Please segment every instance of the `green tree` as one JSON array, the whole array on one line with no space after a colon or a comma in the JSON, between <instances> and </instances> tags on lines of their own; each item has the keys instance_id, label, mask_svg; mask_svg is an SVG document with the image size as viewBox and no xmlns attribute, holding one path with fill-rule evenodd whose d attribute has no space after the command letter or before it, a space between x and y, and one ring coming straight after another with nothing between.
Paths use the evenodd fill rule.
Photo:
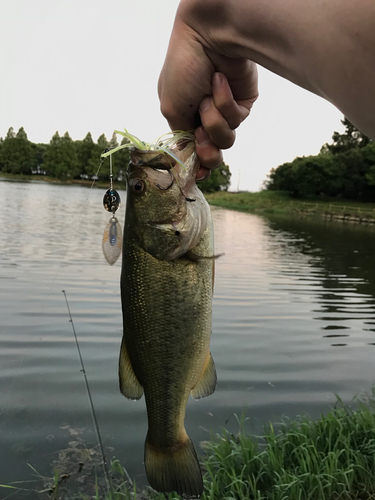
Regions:
<instances>
[{"instance_id":1,"label":"green tree","mask_svg":"<svg viewBox=\"0 0 375 500\"><path fill-rule=\"evenodd\" d=\"M77 154L72 139L67 131L62 138L57 131L52 138L45 154L44 165L45 170L51 175L59 179L64 179L73 178L79 174L79 168Z\"/></svg>"},{"instance_id":2,"label":"green tree","mask_svg":"<svg viewBox=\"0 0 375 500\"><path fill-rule=\"evenodd\" d=\"M109 148L116 148L119 144L117 138L117 136L115 132L113 132L111 139L109 142Z\"/></svg>"},{"instance_id":3,"label":"green tree","mask_svg":"<svg viewBox=\"0 0 375 500\"><path fill-rule=\"evenodd\" d=\"M371 201L375 200L375 149L374 142L355 128L350 121L345 118L342 122L345 126L345 133L340 135L337 131L333 135L333 143L323 145L319 155L299 158L271 170L265 187L271 190L284 190L295 196L304 197L321 195L330 196L339 196L343 198Z\"/></svg>"},{"instance_id":4,"label":"green tree","mask_svg":"<svg viewBox=\"0 0 375 500\"><path fill-rule=\"evenodd\" d=\"M89 131L82 141L75 141L75 146L77 154L77 158L79 167L79 171L80 175L89 175L92 173L89 169L89 165L95 149L95 145L90 132Z\"/></svg>"},{"instance_id":5,"label":"green tree","mask_svg":"<svg viewBox=\"0 0 375 500\"><path fill-rule=\"evenodd\" d=\"M327 151L333 154L339 154L355 148L362 148L366 146L370 141L370 139L356 128L345 116L341 122L345 127L345 131L342 135L335 131L332 136L333 144L326 144L322 146L321 153L323 153Z\"/></svg>"},{"instance_id":6,"label":"green tree","mask_svg":"<svg viewBox=\"0 0 375 500\"><path fill-rule=\"evenodd\" d=\"M296 185L294 181L294 176L293 165L292 161L281 165L271 170L267 180L265 184L266 189L270 190L281 191L286 191L296 196Z\"/></svg>"},{"instance_id":7,"label":"green tree","mask_svg":"<svg viewBox=\"0 0 375 500\"><path fill-rule=\"evenodd\" d=\"M5 138L6 139L11 139L15 138L16 135L15 134L13 127L10 127L8 130L7 134Z\"/></svg>"},{"instance_id":8,"label":"green tree","mask_svg":"<svg viewBox=\"0 0 375 500\"><path fill-rule=\"evenodd\" d=\"M340 162L331 155L313 156L298 158L293 162L293 180L296 186L295 193L297 196L304 197L325 195L328 196L337 196L342 190L342 184L343 180L342 175L343 171L343 167Z\"/></svg>"},{"instance_id":9,"label":"green tree","mask_svg":"<svg viewBox=\"0 0 375 500\"><path fill-rule=\"evenodd\" d=\"M11 126L2 144L0 161L3 171L14 174L30 174L32 169L36 167L36 161L34 154L32 143L28 140L27 135L23 127L21 127L18 131L16 135L12 127Z\"/></svg>"},{"instance_id":10,"label":"green tree","mask_svg":"<svg viewBox=\"0 0 375 500\"><path fill-rule=\"evenodd\" d=\"M362 152L359 148L353 148L334 155L337 160L339 160L342 166L342 171L343 183L340 195L342 198L363 200L368 184L366 177L368 167L363 157Z\"/></svg>"},{"instance_id":11,"label":"green tree","mask_svg":"<svg viewBox=\"0 0 375 500\"><path fill-rule=\"evenodd\" d=\"M123 148L112 155L112 163L113 179L120 181L125 181L125 177L126 171L128 167L129 161L129 148ZM109 143L110 150L119 146L116 133L114 131L112 137ZM127 144L130 142L124 137L122 137L121 145ZM106 163L102 165L106 168L110 168L108 163L107 165Z\"/></svg>"},{"instance_id":12,"label":"green tree","mask_svg":"<svg viewBox=\"0 0 375 500\"><path fill-rule=\"evenodd\" d=\"M14 156L14 151L16 150L15 141L15 133L13 127L10 127L3 141L2 146L0 153L0 160L1 168L3 172L11 173L12 172L17 173L18 167L17 160Z\"/></svg>"},{"instance_id":13,"label":"green tree","mask_svg":"<svg viewBox=\"0 0 375 500\"><path fill-rule=\"evenodd\" d=\"M370 186L374 186L375 188L375 142L370 142L367 146L363 148L362 152L366 162L367 162L368 166L368 170L366 174L366 178L369 185Z\"/></svg>"},{"instance_id":14,"label":"green tree","mask_svg":"<svg viewBox=\"0 0 375 500\"><path fill-rule=\"evenodd\" d=\"M48 144L39 143L37 144L32 143L33 153L35 161L36 169L44 170L44 164L43 166L44 161L44 157L47 150L49 146Z\"/></svg>"},{"instance_id":15,"label":"green tree","mask_svg":"<svg viewBox=\"0 0 375 500\"><path fill-rule=\"evenodd\" d=\"M223 162L219 167L211 171L210 177L204 181L197 183L201 191L209 193L217 191L227 191L230 185L231 172L228 165Z\"/></svg>"},{"instance_id":16,"label":"green tree","mask_svg":"<svg viewBox=\"0 0 375 500\"><path fill-rule=\"evenodd\" d=\"M121 181L125 181L125 175L128 168L130 157L129 148L124 148L116 152L113 156L113 167L114 179ZM123 136L121 143L123 145L129 144L129 140Z\"/></svg>"},{"instance_id":17,"label":"green tree","mask_svg":"<svg viewBox=\"0 0 375 500\"><path fill-rule=\"evenodd\" d=\"M101 165L99 172L98 171L100 165L101 159L101 155L105 149L109 147L109 143L105 135L106 134L101 134L93 148L91 157L88 164L87 172L90 178L97 175L101 179L109 179L109 160L110 159L106 158Z\"/></svg>"},{"instance_id":18,"label":"green tree","mask_svg":"<svg viewBox=\"0 0 375 500\"><path fill-rule=\"evenodd\" d=\"M2 151L4 140L1 136L0 138L0 171L4 170L3 169L2 155Z\"/></svg>"},{"instance_id":19,"label":"green tree","mask_svg":"<svg viewBox=\"0 0 375 500\"><path fill-rule=\"evenodd\" d=\"M296 197L307 197L324 195L329 196L336 196L343 192L343 186L345 170L345 166L342 162L342 159L331 154L303 157L298 157L292 162L286 163L271 171L266 185L267 189L285 191Z\"/></svg>"}]
</instances>

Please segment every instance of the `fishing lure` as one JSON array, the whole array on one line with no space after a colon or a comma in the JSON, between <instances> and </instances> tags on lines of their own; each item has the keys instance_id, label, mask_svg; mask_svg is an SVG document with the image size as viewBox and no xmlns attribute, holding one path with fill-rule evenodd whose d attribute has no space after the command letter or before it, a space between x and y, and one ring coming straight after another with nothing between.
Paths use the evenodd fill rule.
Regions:
<instances>
[{"instance_id":1,"label":"fishing lure","mask_svg":"<svg viewBox=\"0 0 375 500\"><path fill-rule=\"evenodd\" d=\"M113 187L112 155L110 158L110 187L103 196L103 206L107 211L113 214L105 228L103 236L102 245L103 253L108 263L112 266L117 260L121 252L122 246L122 231L121 226L118 220L115 216L115 213L121 204L121 199L119 194ZM109 151L107 148L105 152Z\"/></svg>"},{"instance_id":2,"label":"fishing lure","mask_svg":"<svg viewBox=\"0 0 375 500\"><path fill-rule=\"evenodd\" d=\"M106 148L100 157L102 161L108 156L110 156L110 188L106 191L103 201L104 208L113 214L106 227L103 236L102 247L105 258L111 266L116 262L121 252L122 244L122 231L121 226L118 220L114 215L121 203L121 199L119 194L113 187L112 158L112 154L124 148L135 148L142 151L157 151L167 159L170 157L185 169L187 168L172 148L178 143L181 143L194 141L194 135L192 131L177 131L169 132L159 137L152 143L147 143L130 133L125 128L125 132L115 130L115 133L119 134L126 138L128 142L111 149ZM173 177L171 171L173 172L172 166L170 171L168 170L171 177L171 183L169 187L173 184ZM162 189L168 189L168 187L164 187L158 186Z\"/></svg>"}]
</instances>

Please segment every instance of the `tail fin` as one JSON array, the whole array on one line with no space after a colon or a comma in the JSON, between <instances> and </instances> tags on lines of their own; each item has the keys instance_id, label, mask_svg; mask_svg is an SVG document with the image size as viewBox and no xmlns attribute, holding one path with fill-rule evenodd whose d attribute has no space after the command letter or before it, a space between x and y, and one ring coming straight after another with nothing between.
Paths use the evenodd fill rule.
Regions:
<instances>
[{"instance_id":1,"label":"tail fin","mask_svg":"<svg viewBox=\"0 0 375 500\"><path fill-rule=\"evenodd\" d=\"M152 445L149 440L149 436L147 436L145 444L145 465L147 477L150 484L155 490L163 493L174 491L181 495L183 494L194 497L200 497L203 491L203 482L201 470L193 444L186 434L187 440L169 448L157 448Z\"/></svg>"}]
</instances>

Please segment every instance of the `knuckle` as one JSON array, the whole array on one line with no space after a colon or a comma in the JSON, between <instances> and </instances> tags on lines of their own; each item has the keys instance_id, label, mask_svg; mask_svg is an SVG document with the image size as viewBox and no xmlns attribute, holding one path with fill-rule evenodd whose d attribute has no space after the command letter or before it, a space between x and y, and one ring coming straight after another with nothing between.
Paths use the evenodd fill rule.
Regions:
<instances>
[{"instance_id":1,"label":"knuckle","mask_svg":"<svg viewBox=\"0 0 375 500\"><path fill-rule=\"evenodd\" d=\"M243 106L239 107L237 103L233 102L231 103L227 103L223 104L218 108L220 112L228 124L231 130L238 128L241 123L245 120L248 115L250 111Z\"/></svg>"},{"instance_id":2,"label":"knuckle","mask_svg":"<svg viewBox=\"0 0 375 500\"><path fill-rule=\"evenodd\" d=\"M242 122L244 120L239 117L235 117L231 116L232 117L228 117L227 120L229 126L231 130L233 130L237 129Z\"/></svg>"},{"instance_id":3,"label":"knuckle","mask_svg":"<svg viewBox=\"0 0 375 500\"><path fill-rule=\"evenodd\" d=\"M201 118L202 124L204 128L207 132L210 137L211 141L220 149L229 149L233 144L235 140L235 133L229 123L216 107L211 107L211 109L207 111L203 114L201 114Z\"/></svg>"},{"instance_id":4,"label":"knuckle","mask_svg":"<svg viewBox=\"0 0 375 500\"><path fill-rule=\"evenodd\" d=\"M220 149L228 149L234 145L235 139L235 132L229 126L226 122L224 123L216 123L209 127L205 127L209 135L212 142Z\"/></svg>"},{"instance_id":5,"label":"knuckle","mask_svg":"<svg viewBox=\"0 0 375 500\"><path fill-rule=\"evenodd\" d=\"M220 148L223 149L228 149L232 147L235 141L235 136L232 132L231 134L227 134L226 136L221 138L220 144Z\"/></svg>"},{"instance_id":6,"label":"knuckle","mask_svg":"<svg viewBox=\"0 0 375 500\"><path fill-rule=\"evenodd\" d=\"M204 148L200 148L200 150L197 146L197 153L202 167L206 168L210 170L215 169L219 167L223 160L222 152L219 150L214 151L216 152L209 151Z\"/></svg>"}]
</instances>

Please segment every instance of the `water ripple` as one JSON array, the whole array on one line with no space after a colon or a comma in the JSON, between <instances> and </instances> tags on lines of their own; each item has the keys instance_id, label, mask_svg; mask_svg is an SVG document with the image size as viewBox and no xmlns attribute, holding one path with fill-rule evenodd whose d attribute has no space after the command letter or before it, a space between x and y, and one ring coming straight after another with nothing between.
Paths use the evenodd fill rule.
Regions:
<instances>
[{"instance_id":1,"label":"water ripple","mask_svg":"<svg viewBox=\"0 0 375 500\"><path fill-rule=\"evenodd\" d=\"M70 438L62 428L67 425L83 428L85 439L95 446L95 436L69 317L61 290L66 290L81 348L105 445L115 447L115 455L123 461L132 476L138 477L140 486L146 482L142 463L143 443L146 432L145 401L131 402L122 397L118 390L117 371L122 329L119 283L121 261L110 268L102 256L101 237L109 217L102 207L102 189L89 192L86 188L0 182L0 195L4 209L0 215L3 230L0 235L0 389L3 396L0 405L0 434L2 483L25 478L23 465L28 461L46 475L51 474L49 454L67 446ZM374 381L375 311L375 238L370 229L348 228L305 220L269 218L214 209L216 253L225 253L216 263L212 348L218 375L218 386L214 395L199 402L189 401L186 424L190 437L197 442L208 438L207 428L217 433L225 423L232 432L237 430L234 416L246 408L255 433L260 433L268 419L307 413L317 416L335 403L335 392L347 401L362 390L369 390Z\"/></svg>"}]
</instances>

